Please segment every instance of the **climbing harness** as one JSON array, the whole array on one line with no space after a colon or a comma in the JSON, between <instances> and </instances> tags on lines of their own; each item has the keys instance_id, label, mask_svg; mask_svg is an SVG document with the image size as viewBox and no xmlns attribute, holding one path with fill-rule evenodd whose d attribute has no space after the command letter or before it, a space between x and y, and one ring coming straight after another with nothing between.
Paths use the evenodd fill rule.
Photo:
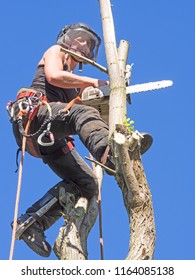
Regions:
<instances>
[{"instance_id":1,"label":"climbing harness","mask_svg":"<svg viewBox=\"0 0 195 280\"><path fill-rule=\"evenodd\" d=\"M80 102L81 100L79 96L70 101L63 109L58 111L55 115L52 115L51 107L47 101L46 96L34 90L27 88L23 88L18 92L16 101L13 102L9 101L7 105L7 111L11 122L16 122L18 126L19 131L22 136L27 138L26 143L28 152L35 157L41 158L39 150L37 149L33 138L38 135L37 141L39 145L44 146L49 146L53 145L55 140L53 134L50 129L51 129L51 124L53 120L60 117L61 114L63 114L63 117L68 115L70 109L75 102ZM24 127L28 120L32 121L38 112L39 108L43 105L47 106L48 114L49 116L45 118L39 129L35 132L31 134L32 133L26 133ZM43 141L44 137L45 138L50 140L47 142ZM45 128L46 125L46 130Z\"/></svg>"},{"instance_id":2,"label":"climbing harness","mask_svg":"<svg viewBox=\"0 0 195 280\"><path fill-rule=\"evenodd\" d=\"M39 92L27 88L23 88L18 92L16 101L12 102L8 102L7 109L8 114L11 122L16 122L18 126L20 132L22 136L27 138L31 138L41 133L41 134L38 139L39 139L38 143L47 146L53 145L54 141L53 135L50 130L51 127L52 115L51 109L48 102L47 101L46 96ZM35 133L31 134L29 134L25 132L24 127L26 124L28 120L32 121L36 115L41 105L46 105L48 110L49 116L44 121L40 128ZM46 135L50 137L50 142L46 144L42 142L42 137ZM45 131L44 128L46 125L47 125L47 127Z\"/></svg>"}]
</instances>

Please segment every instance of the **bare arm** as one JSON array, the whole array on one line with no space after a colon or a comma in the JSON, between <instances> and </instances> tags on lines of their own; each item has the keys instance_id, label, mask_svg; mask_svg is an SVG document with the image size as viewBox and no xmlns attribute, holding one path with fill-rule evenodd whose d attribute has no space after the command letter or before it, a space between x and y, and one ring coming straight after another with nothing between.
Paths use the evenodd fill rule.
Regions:
<instances>
[{"instance_id":1,"label":"bare arm","mask_svg":"<svg viewBox=\"0 0 195 280\"><path fill-rule=\"evenodd\" d=\"M45 66L45 73L47 81L51 84L58 87L67 88L84 88L90 86L99 87L99 86L107 84L107 81L104 81L93 78L90 77L77 75L63 70L65 59L65 55L64 53L60 51L60 47L56 45L48 49L45 53L43 57L43 61Z\"/></svg>"}]
</instances>

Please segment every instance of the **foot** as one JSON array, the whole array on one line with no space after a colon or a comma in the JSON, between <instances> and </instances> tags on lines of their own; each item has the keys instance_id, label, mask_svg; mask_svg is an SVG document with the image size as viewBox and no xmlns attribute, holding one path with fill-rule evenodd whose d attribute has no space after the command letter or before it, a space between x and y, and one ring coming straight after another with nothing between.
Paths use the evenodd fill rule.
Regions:
<instances>
[{"instance_id":1,"label":"foot","mask_svg":"<svg viewBox=\"0 0 195 280\"><path fill-rule=\"evenodd\" d=\"M148 151L151 146L153 142L153 139L151 135L147 133L141 133L141 134L143 137L141 141L141 145L140 152L142 156L146 151Z\"/></svg>"},{"instance_id":2,"label":"foot","mask_svg":"<svg viewBox=\"0 0 195 280\"><path fill-rule=\"evenodd\" d=\"M49 257L51 253L51 249L52 251L50 244L46 241L44 231L42 225L37 222L34 222L31 226L26 229L20 237L19 239L21 239L36 253L43 257ZM22 224L28 219L30 215L29 214L25 214L20 217L19 217L17 221L18 225Z\"/></svg>"}]
</instances>

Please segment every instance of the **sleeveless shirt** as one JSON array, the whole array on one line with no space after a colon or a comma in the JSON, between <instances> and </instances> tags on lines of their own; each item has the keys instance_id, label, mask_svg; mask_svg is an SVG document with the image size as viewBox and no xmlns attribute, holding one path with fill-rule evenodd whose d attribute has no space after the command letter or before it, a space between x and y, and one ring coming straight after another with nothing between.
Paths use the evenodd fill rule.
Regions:
<instances>
[{"instance_id":1,"label":"sleeveless shirt","mask_svg":"<svg viewBox=\"0 0 195 280\"><path fill-rule=\"evenodd\" d=\"M44 65L38 65L34 78L32 82L31 87L45 94L48 100L48 102L58 102L67 103L69 102L76 97L78 93L78 89L75 88L71 89L62 88L49 84L45 76L45 74Z\"/></svg>"}]
</instances>

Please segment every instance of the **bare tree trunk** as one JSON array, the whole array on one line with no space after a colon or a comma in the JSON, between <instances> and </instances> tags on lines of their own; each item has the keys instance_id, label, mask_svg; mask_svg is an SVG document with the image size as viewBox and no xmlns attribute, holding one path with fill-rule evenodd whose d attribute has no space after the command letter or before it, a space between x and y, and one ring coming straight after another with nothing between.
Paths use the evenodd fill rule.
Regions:
<instances>
[{"instance_id":1,"label":"bare tree trunk","mask_svg":"<svg viewBox=\"0 0 195 280\"><path fill-rule=\"evenodd\" d=\"M103 31L110 84L109 122L109 133L112 151L116 162L116 179L123 193L124 203L129 217L130 227L130 245L127 259L153 259L155 243L155 231L154 216L151 196L149 187L145 176L140 154L141 135L137 132L132 134L127 132L126 127L124 127L123 123L126 117L126 104L125 81L125 76L124 76L127 57L128 44L122 40L117 54L113 21L110 0L99 0L103 27Z\"/></svg>"}]
</instances>

